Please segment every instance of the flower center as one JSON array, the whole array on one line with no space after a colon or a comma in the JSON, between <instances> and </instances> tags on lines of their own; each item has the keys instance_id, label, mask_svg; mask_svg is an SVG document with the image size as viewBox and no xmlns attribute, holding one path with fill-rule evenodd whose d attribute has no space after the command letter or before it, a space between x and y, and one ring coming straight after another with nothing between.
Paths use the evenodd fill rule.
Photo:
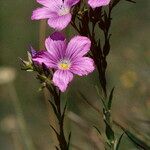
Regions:
<instances>
[{"instance_id":1,"label":"flower center","mask_svg":"<svg viewBox=\"0 0 150 150\"><path fill-rule=\"evenodd\" d=\"M60 9L58 14L61 16L68 14L70 11L70 9L66 6L62 5L61 4Z\"/></svg>"},{"instance_id":2,"label":"flower center","mask_svg":"<svg viewBox=\"0 0 150 150\"><path fill-rule=\"evenodd\" d=\"M58 64L58 68L62 70L68 70L69 69L71 65L69 60L61 60Z\"/></svg>"}]
</instances>

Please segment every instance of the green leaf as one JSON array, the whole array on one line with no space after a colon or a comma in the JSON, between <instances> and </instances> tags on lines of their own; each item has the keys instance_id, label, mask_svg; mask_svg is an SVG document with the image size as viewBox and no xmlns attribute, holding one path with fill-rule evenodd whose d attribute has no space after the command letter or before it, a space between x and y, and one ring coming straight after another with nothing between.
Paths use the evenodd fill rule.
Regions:
<instances>
[{"instance_id":1,"label":"green leaf","mask_svg":"<svg viewBox=\"0 0 150 150\"><path fill-rule=\"evenodd\" d=\"M101 136L101 133L99 129L95 126L93 126L98 132Z\"/></svg>"},{"instance_id":2,"label":"green leaf","mask_svg":"<svg viewBox=\"0 0 150 150\"><path fill-rule=\"evenodd\" d=\"M98 95L105 109L107 109L107 105L105 104L105 100L101 97L98 86L96 85L95 87Z\"/></svg>"},{"instance_id":3,"label":"green leaf","mask_svg":"<svg viewBox=\"0 0 150 150\"><path fill-rule=\"evenodd\" d=\"M50 126L57 136L58 138L59 136L59 134L56 130L51 124Z\"/></svg>"},{"instance_id":4,"label":"green leaf","mask_svg":"<svg viewBox=\"0 0 150 150\"><path fill-rule=\"evenodd\" d=\"M54 104L54 103L49 100L50 103L56 116L57 116L57 119L60 119L60 116L55 105Z\"/></svg>"},{"instance_id":5,"label":"green leaf","mask_svg":"<svg viewBox=\"0 0 150 150\"><path fill-rule=\"evenodd\" d=\"M71 131L68 138L67 150L69 150L71 138Z\"/></svg>"},{"instance_id":6,"label":"green leaf","mask_svg":"<svg viewBox=\"0 0 150 150\"><path fill-rule=\"evenodd\" d=\"M115 147L114 150L119 150L119 147L124 134L124 132L120 137L115 143Z\"/></svg>"},{"instance_id":7,"label":"green leaf","mask_svg":"<svg viewBox=\"0 0 150 150\"><path fill-rule=\"evenodd\" d=\"M106 127L106 132L105 130L106 134L106 135L110 143L114 143L114 141L115 137L114 132L111 127L107 122L108 121L104 120Z\"/></svg>"},{"instance_id":8,"label":"green leaf","mask_svg":"<svg viewBox=\"0 0 150 150\"><path fill-rule=\"evenodd\" d=\"M110 110L111 110L112 103L114 90L115 89L114 87L111 91L111 92L109 96L108 107L107 105L109 111Z\"/></svg>"},{"instance_id":9,"label":"green leaf","mask_svg":"<svg viewBox=\"0 0 150 150\"><path fill-rule=\"evenodd\" d=\"M146 145L148 144L146 143L140 139L135 135L129 131L125 129L124 130L124 131L128 137L134 144L135 146L139 148L139 147L145 150L150 150L150 145Z\"/></svg>"},{"instance_id":10,"label":"green leaf","mask_svg":"<svg viewBox=\"0 0 150 150\"><path fill-rule=\"evenodd\" d=\"M135 146L139 148L139 147L145 150L150 150L150 145L146 143L146 142L142 140L138 137L132 133L128 130L123 127L117 123L117 124L125 133L128 137L133 143Z\"/></svg>"},{"instance_id":11,"label":"green leaf","mask_svg":"<svg viewBox=\"0 0 150 150\"><path fill-rule=\"evenodd\" d=\"M135 1L131 0L126 0L126 1L134 3L137 3Z\"/></svg>"},{"instance_id":12,"label":"green leaf","mask_svg":"<svg viewBox=\"0 0 150 150\"><path fill-rule=\"evenodd\" d=\"M63 122L65 115L65 114L67 107L67 102L66 102L63 112L62 117L61 115L62 122Z\"/></svg>"}]
</instances>

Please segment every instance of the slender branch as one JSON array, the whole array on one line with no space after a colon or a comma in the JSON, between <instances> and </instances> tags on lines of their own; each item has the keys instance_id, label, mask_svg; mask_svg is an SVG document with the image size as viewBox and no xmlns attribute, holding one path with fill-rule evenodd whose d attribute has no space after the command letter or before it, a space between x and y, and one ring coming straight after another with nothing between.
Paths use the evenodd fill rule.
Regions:
<instances>
[{"instance_id":1,"label":"slender branch","mask_svg":"<svg viewBox=\"0 0 150 150\"><path fill-rule=\"evenodd\" d=\"M109 6L109 10L107 14L105 10L104 9L103 12L103 13L100 18L97 19L97 10L93 10L88 12L82 16L82 20L79 20L80 25L78 26L80 27L79 29L73 24L71 24L80 35L88 36L90 39L92 44L91 45L91 50L92 56L94 60L96 66L98 70L100 84L103 90L104 96L103 106L103 117L105 124L105 129L106 133L105 133L109 143L108 143L111 149L115 148L114 147L115 137L114 132L112 127L113 123L111 117L111 113L107 106L108 100L107 86L106 73L107 65L107 61L106 59L110 51L110 38L111 34L109 32L111 25L111 16L112 8L113 7ZM104 37L104 43L103 48L101 48L100 37L98 42L95 35L95 27L99 22L99 28L103 31ZM90 20L92 23L92 30L90 27ZM91 16L91 20L88 19L89 16ZM98 10L101 11L103 11L102 10Z\"/></svg>"},{"instance_id":2,"label":"slender branch","mask_svg":"<svg viewBox=\"0 0 150 150\"><path fill-rule=\"evenodd\" d=\"M59 126L59 131L57 135L58 140L59 142L59 146L61 150L68 150L68 144L65 138L64 131L64 127L63 129L64 125L64 117L65 109L63 113L62 114L61 107L61 93L54 85L53 87L53 93L52 93L54 100L54 104L56 105L53 105L53 109L56 109L54 112L57 118ZM51 93L51 88L50 91ZM49 90L49 87L48 88ZM56 131L55 132L56 134Z\"/></svg>"}]
</instances>

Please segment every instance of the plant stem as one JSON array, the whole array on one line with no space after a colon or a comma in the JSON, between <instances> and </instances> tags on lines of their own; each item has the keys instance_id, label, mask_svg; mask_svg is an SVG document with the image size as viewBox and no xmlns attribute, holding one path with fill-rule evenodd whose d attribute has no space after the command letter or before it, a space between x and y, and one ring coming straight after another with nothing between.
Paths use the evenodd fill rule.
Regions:
<instances>
[{"instance_id":1,"label":"plant stem","mask_svg":"<svg viewBox=\"0 0 150 150\"><path fill-rule=\"evenodd\" d=\"M107 63L107 59L106 59L110 51L110 38L111 34L109 34L109 32L111 25L111 16L112 8L113 7L109 6L109 10L107 14L104 10L103 13L97 20L97 14L96 9L91 11L84 14L83 13L82 20L78 20L80 25L78 29L74 20L71 24L74 28L80 35L87 36L90 38L91 42L91 50L92 56L91 56L93 59L97 68L99 76L99 81L102 88L103 93L104 97L103 106L103 111L104 119L103 117L106 127L106 136L108 140L108 144L109 144L111 150L115 149L114 148L115 139L114 132L112 126L111 112L107 105L108 105L108 95L106 75ZM99 26L99 27L102 31L104 35L104 43L103 48L101 47L100 38L97 41L95 34L95 27L98 23L102 23ZM91 32L90 23L92 23L92 30ZM99 9L101 15L101 13L102 9ZM91 16L91 20L90 21L89 16Z\"/></svg>"},{"instance_id":2,"label":"plant stem","mask_svg":"<svg viewBox=\"0 0 150 150\"><path fill-rule=\"evenodd\" d=\"M48 118L49 124L50 122L53 126L54 127L56 128L57 127L56 123L56 119L51 109L49 109L50 107L50 105L48 101L49 99L49 93L47 89L43 89L44 98L45 102L45 104L48 114ZM45 49L44 43L43 45L46 35L46 20L42 20L41 22L40 20L39 29L39 47L40 51L41 49ZM55 146L56 143L57 145L56 137L55 139L55 135L52 131L51 136L53 138L51 138Z\"/></svg>"},{"instance_id":3,"label":"plant stem","mask_svg":"<svg viewBox=\"0 0 150 150\"><path fill-rule=\"evenodd\" d=\"M66 105L63 111L62 113L61 106L61 94L60 89L59 91L56 87L52 86L52 88L48 86L47 87L52 95L54 100L54 104L51 102L50 102L54 111L55 114L58 121L59 130L58 132L51 126L52 128L55 132L57 136L58 142L59 140L59 146L61 150L68 150L68 144L65 138L64 129L64 117L66 109ZM58 149L58 147L55 148Z\"/></svg>"}]
</instances>

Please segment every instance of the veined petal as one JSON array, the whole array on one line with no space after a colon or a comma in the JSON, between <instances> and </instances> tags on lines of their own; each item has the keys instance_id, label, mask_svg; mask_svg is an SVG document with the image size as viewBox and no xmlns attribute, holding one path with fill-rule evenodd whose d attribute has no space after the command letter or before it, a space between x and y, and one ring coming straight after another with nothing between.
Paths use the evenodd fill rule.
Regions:
<instances>
[{"instance_id":1,"label":"veined petal","mask_svg":"<svg viewBox=\"0 0 150 150\"><path fill-rule=\"evenodd\" d=\"M48 52L49 51L39 51L33 56L32 57L33 62L37 63L41 65L43 63L49 68L56 68L57 70L57 63L53 58Z\"/></svg>"},{"instance_id":2,"label":"veined petal","mask_svg":"<svg viewBox=\"0 0 150 150\"><path fill-rule=\"evenodd\" d=\"M56 32L57 33L54 33L45 40L45 46L47 50L50 54L55 60L56 61L58 62L60 59L64 58L66 49L66 40L64 36L60 33Z\"/></svg>"},{"instance_id":3,"label":"veined petal","mask_svg":"<svg viewBox=\"0 0 150 150\"><path fill-rule=\"evenodd\" d=\"M51 11L57 11L58 7L59 5L60 7L63 3L63 1L61 0L37 0L38 3L46 7L50 8Z\"/></svg>"},{"instance_id":4,"label":"veined petal","mask_svg":"<svg viewBox=\"0 0 150 150\"><path fill-rule=\"evenodd\" d=\"M71 82L71 81L73 78L73 74L69 71L65 70L67 71L59 70L58 70L54 73L53 80L54 84L63 92L65 91L67 87L69 82Z\"/></svg>"},{"instance_id":5,"label":"veined petal","mask_svg":"<svg viewBox=\"0 0 150 150\"><path fill-rule=\"evenodd\" d=\"M69 13L65 15L59 16L59 14L57 13L53 13L53 16L49 18L48 22L49 26L57 30L62 30L70 23L71 19L71 14Z\"/></svg>"},{"instance_id":6,"label":"veined petal","mask_svg":"<svg viewBox=\"0 0 150 150\"><path fill-rule=\"evenodd\" d=\"M80 76L87 75L92 72L93 72L95 68L94 66L94 62L91 58L85 57L81 57L83 58L76 58L72 64L71 68L70 69L71 72Z\"/></svg>"},{"instance_id":7,"label":"veined petal","mask_svg":"<svg viewBox=\"0 0 150 150\"><path fill-rule=\"evenodd\" d=\"M80 0L64 0L65 5L69 6L70 7L71 7L78 3Z\"/></svg>"},{"instance_id":8,"label":"veined petal","mask_svg":"<svg viewBox=\"0 0 150 150\"><path fill-rule=\"evenodd\" d=\"M33 11L31 18L33 20L45 19L50 18L52 13L51 12L49 9L50 8L43 7L41 8L37 8L37 9Z\"/></svg>"},{"instance_id":9,"label":"veined petal","mask_svg":"<svg viewBox=\"0 0 150 150\"><path fill-rule=\"evenodd\" d=\"M36 0L38 3L46 7L48 7L51 3L51 1L49 0Z\"/></svg>"},{"instance_id":10,"label":"veined petal","mask_svg":"<svg viewBox=\"0 0 150 150\"><path fill-rule=\"evenodd\" d=\"M94 8L108 5L109 4L111 0L89 0L88 3L92 8Z\"/></svg>"},{"instance_id":11,"label":"veined petal","mask_svg":"<svg viewBox=\"0 0 150 150\"><path fill-rule=\"evenodd\" d=\"M75 37L71 39L71 40L68 44L66 52L66 57L72 60L76 58L77 57L81 57L87 53L90 49L91 45L91 41L86 37L82 36L75 36Z\"/></svg>"}]
</instances>

